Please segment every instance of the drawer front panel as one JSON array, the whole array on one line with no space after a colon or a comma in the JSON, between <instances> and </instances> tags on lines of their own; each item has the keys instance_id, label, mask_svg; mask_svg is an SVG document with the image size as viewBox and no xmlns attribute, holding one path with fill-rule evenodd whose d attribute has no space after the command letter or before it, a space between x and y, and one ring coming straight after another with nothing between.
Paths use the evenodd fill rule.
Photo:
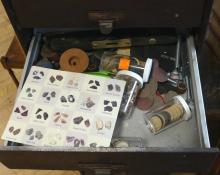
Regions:
<instances>
[{"instance_id":1,"label":"drawer front panel","mask_svg":"<svg viewBox=\"0 0 220 175\"><path fill-rule=\"evenodd\" d=\"M11 149L5 149L1 151L0 158L1 162L10 168L39 169L50 169L77 170L81 171L102 168L107 169L118 170L130 172L139 172L144 174L151 172L204 172L208 171L215 158L217 149L183 149L185 150L177 149L156 149L150 148L139 150L138 152L134 152L119 150L110 152L107 150L97 152L93 152L83 151L83 149L75 151L70 149L70 150L61 149L39 148L27 148L23 147L19 149L20 148L14 147L9 148Z\"/></svg>"}]
</instances>

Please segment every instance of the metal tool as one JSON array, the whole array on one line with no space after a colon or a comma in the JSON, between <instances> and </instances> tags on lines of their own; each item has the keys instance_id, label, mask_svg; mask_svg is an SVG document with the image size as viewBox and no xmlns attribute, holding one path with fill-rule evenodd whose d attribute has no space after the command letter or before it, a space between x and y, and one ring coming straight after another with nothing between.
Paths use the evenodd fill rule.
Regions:
<instances>
[{"instance_id":1,"label":"metal tool","mask_svg":"<svg viewBox=\"0 0 220 175\"><path fill-rule=\"evenodd\" d=\"M176 49L176 57L175 64L175 68L170 74L170 78L174 80L179 80L181 79L181 75L179 71L180 65L180 54L181 42L181 38L179 35Z\"/></svg>"},{"instance_id":2,"label":"metal tool","mask_svg":"<svg viewBox=\"0 0 220 175\"><path fill-rule=\"evenodd\" d=\"M181 94L185 93L187 91L187 87L186 83L185 83L181 80L173 80L169 78L168 77L168 81L167 79L169 85L173 86L173 88L172 89L178 93Z\"/></svg>"},{"instance_id":3,"label":"metal tool","mask_svg":"<svg viewBox=\"0 0 220 175\"><path fill-rule=\"evenodd\" d=\"M187 100L186 100L189 104L192 100L192 97L190 89L190 81L188 76L185 77L186 82L187 90L188 88L187 93Z\"/></svg>"},{"instance_id":4,"label":"metal tool","mask_svg":"<svg viewBox=\"0 0 220 175\"><path fill-rule=\"evenodd\" d=\"M163 83L159 83L158 86L158 90L161 94L168 93L168 91L172 90L173 91L174 91L179 94L183 94L187 91L187 87L186 83L185 83L181 80L173 80L169 78L168 78L167 82Z\"/></svg>"}]
</instances>

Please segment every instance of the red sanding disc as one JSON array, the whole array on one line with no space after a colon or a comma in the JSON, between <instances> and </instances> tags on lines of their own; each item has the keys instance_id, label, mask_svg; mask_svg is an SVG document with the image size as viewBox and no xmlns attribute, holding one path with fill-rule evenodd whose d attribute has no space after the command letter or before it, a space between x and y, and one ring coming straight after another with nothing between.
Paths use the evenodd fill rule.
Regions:
<instances>
[{"instance_id":1,"label":"red sanding disc","mask_svg":"<svg viewBox=\"0 0 220 175\"><path fill-rule=\"evenodd\" d=\"M153 74L152 75L153 79L157 81L158 82L163 82L167 81L168 77L166 72L162 69L159 67L155 67L157 68L153 68Z\"/></svg>"},{"instance_id":2,"label":"red sanding disc","mask_svg":"<svg viewBox=\"0 0 220 175\"><path fill-rule=\"evenodd\" d=\"M153 59L153 68L155 68L159 67L159 63L157 59Z\"/></svg>"},{"instance_id":3,"label":"red sanding disc","mask_svg":"<svg viewBox=\"0 0 220 175\"><path fill-rule=\"evenodd\" d=\"M136 103L136 107L141 110L145 111L149 109L153 104L153 96L151 97L141 98L137 98Z\"/></svg>"}]
</instances>

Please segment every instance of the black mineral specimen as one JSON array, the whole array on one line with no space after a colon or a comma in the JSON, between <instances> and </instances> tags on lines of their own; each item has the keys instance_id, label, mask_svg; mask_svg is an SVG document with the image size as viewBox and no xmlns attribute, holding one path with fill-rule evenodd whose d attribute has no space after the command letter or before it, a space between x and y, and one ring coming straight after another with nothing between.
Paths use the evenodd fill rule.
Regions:
<instances>
[{"instance_id":1,"label":"black mineral specimen","mask_svg":"<svg viewBox=\"0 0 220 175\"><path fill-rule=\"evenodd\" d=\"M25 131L26 135L31 135L33 132L34 131L33 128L29 128L31 129L28 129Z\"/></svg>"},{"instance_id":2,"label":"black mineral specimen","mask_svg":"<svg viewBox=\"0 0 220 175\"><path fill-rule=\"evenodd\" d=\"M36 138L39 140L43 138L43 133L42 135L41 131L36 131L35 135L35 139Z\"/></svg>"},{"instance_id":3,"label":"black mineral specimen","mask_svg":"<svg viewBox=\"0 0 220 175\"><path fill-rule=\"evenodd\" d=\"M21 116L27 116L28 114L28 110L24 111L22 114L21 112Z\"/></svg>"},{"instance_id":4,"label":"black mineral specimen","mask_svg":"<svg viewBox=\"0 0 220 175\"><path fill-rule=\"evenodd\" d=\"M75 137L73 136L66 136L66 139L69 144L71 142L74 141Z\"/></svg>"},{"instance_id":5,"label":"black mineral specimen","mask_svg":"<svg viewBox=\"0 0 220 175\"><path fill-rule=\"evenodd\" d=\"M32 89L32 93L35 93L36 91L36 89Z\"/></svg>"},{"instance_id":6,"label":"black mineral specimen","mask_svg":"<svg viewBox=\"0 0 220 175\"><path fill-rule=\"evenodd\" d=\"M89 108L90 108L96 104L92 101L90 100L86 102L86 107Z\"/></svg>"},{"instance_id":7,"label":"black mineral specimen","mask_svg":"<svg viewBox=\"0 0 220 175\"><path fill-rule=\"evenodd\" d=\"M25 111L26 107L22 105L21 107L23 111L24 109Z\"/></svg>"},{"instance_id":8,"label":"black mineral specimen","mask_svg":"<svg viewBox=\"0 0 220 175\"><path fill-rule=\"evenodd\" d=\"M97 86L93 85L94 86L90 86L91 89L97 89Z\"/></svg>"},{"instance_id":9,"label":"black mineral specimen","mask_svg":"<svg viewBox=\"0 0 220 175\"><path fill-rule=\"evenodd\" d=\"M49 79L51 83L54 83L55 79L54 76L51 76L50 79Z\"/></svg>"},{"instance_id":10,"label":"black mineral specimen","mask_svg":"<svg viewBox=\"0 0 220 175\"><path fill-rule=\"evenodd\" d=\"M34 96L30 93L29 92L28 97L32 97Z\"/></svg>"},{"instance_id":11,"label":"black mineral specimen","mask_svg":"<svg viewBox=\"0 0 220 175\"><path fill-rule=\"evenodd\" d=\"M108 87L108 91L112 91L113 90L113 86L114 85L110 84L106 87Z\"/></svg>"},{"instance_id":12,"label":"black mineral specimen","mask_svg":"<svg viewBox=\"0 0 220 175\"><path fill-rule=\"evenodd\" d=\"M51 92L51 97L55 98L54 97L56 96L56 92L54 91Z\"/></svg>"},{"instance_id":13,"label":"black mineral specimen","mask_svg":"<svg viewBox=\"0 0 220 175\"><path fill-rule=\"evenodd\" d=\"M96 148L97 144L98 143L92 143L91 142L90 147L95 148Z\"/></svg>"},{"instance_id":14,"label":"black mineral specimen","mask_svg":"<svg viewBox=\"0 0 220 175\"><path fill-rule=\"evenodd\" d=\"M85 144L84 140L82 139L81 138L80 142L83 147Z\"/></svg>"},{"instance_id":15,"label":"black mineral specimen","mask_svg":"<svg viewBox=\"0 0 220 175\"><path fill-rule=\"evenodd\" d=\"M121 87L119 85L115 84L115 88L117 92L120 92L121 91Z\"/></svg>"},{"instance_id":16,"label":"black mineral specimen","mask_svg":"<svg viewBox=\"0 0 220 175\"><path fill-rule=\"evenodd\" d=\"M33 74L33 75L37 75L38 73L38 71L34 71Z\"/></svg>"},{"instance_id":17,"label":"black mineral specimen","mask_svg":"<svg viewBox=\"0 0 220 175\"><path fill-rule=\"evenodd\" d=\"M20 133L21 129L17 129L14 131L13 132L14 135L18 135Z\"/></svg>"},{"instance_id":18,"label":"black mineral specimen","mask_svg":"<svg viewBox=\"0 0 220 175\"><path fill-rule=\"evenodd\" d=\"M50 97L46 97L47 100L50 101Z\"/></svg>"},{"instance_id":19,"label":"black mineral specimen","mask_svg":"<svg viewBox=\"0 0 220 175\"><path fill-rule=\"evenodd\" d=\"M42 117L39 113L36 117L37 119L41 119Z\"/></svg>"},{"instance_id":20,"label":"black mineral specimen","mask_svg":"<svg viewBox=\"0 0 220 175\"><path fill-rule=\"evenodd\" d=\"M117 102L116 101L112 101L112 103L111 101L112 107L117 107Z\"/></svg>"},{"instance_id":21,"label":"black mineral specimen","mask_svg":"<svg viewBox=\"0 0 220 175\"><path fill-rule=\"evenodd\" d=\"M37 114L43 110L40 108L39 107L35 113L36 114Z\"/></svg>"},{"instance_id":22,"label":"black mineral specimen","mask_svg":"<svg viewBox=\"0 0 220 175\"><path fill-rule=\"evenodd\" d=\"M19 113L20 113L20 111L18 107L17 106L14 112Z\"/></svg>"},{"instance_id":23,"label":"black mineral specimen","mask_svg":"<svg viewBox=\"0 0 220 175\"><path fill-rule=\"evenodd\" d=\"M74 147L79 147L80 144L80 140L79 139L75 139L74 142Z\"/></svg>"},{"instance_id":24,"label":"black mineral specimen","mask_svg":"<svg viewBox=\"0 0 220 175\"><path fill-rule=\"evenodd\" d=\"M100 86L100 85L99 81L95 80L95 84L98 86Z\"/></svg>"},{"instance_id":25,"label":"black mineral specimen","mask_svg":"<svg viewBox=\"0 0 220 175\"><path fill-rule=\"evenodd\" d=\"M73 95L69 95L68 97L68 101L72 103L76 100L75 99Z\"/></svg>"},{"instance_id":26,"label":"black mineral specimen","mask_svg":"<svg viewBox=\"0 0 220 175\"><path fill-rule=\"evenodd\" d=\"M85 126L88 127L90 126L90 122L88 118L86 121L84 121Z\"/></svg>"},{"instance_id":27,"label":"black mineral specimen","mask_svg":"<svg viewBox=\"0 0 220 175\"><path fill-rule=\"evenodd\" d=\"M34 135L33 135L31 136L30 136L29 140L34 140Z\"/></svg>"},{"instance_id":28,"label":"black mineral specimen","mask_svg":"<svg viewBox=\"0 0 220 175\"><path fill-rule=\"evenodd\" d=\"M57 74L56 78L58 81L62 81L63 77L64 76L58 75Z\"/></svg>"},{"instance_id":29,"label":"black mineral specimen","mask_svg":"<svg viewBox=\"0 0 220 175\"><path fill-rule=\"evenodd\" d=\"M49 93L48 92L44 92L42 95L42 97L46 97Z\"/></svg>"},{"instance_id":30,"label":"black mineral specimen","mask_svg":"<svg viewBox=\"0 0 220 175\"><path fill-rule=\"evenodd\" d=\"M33 79L37 80L42 79L38 76L34 76Z\"/></svg>"},{"instance_id":31,"label":"black mineral specimen","mask_svg":"<svg viewBox=\"0 0 220 175\"><path fill-rule=\"evenodd\" d=\"M48 113L44 112L43 114L44 120L47 120L48 116Z\"/></svg>"},{"instance_id":32,"label":"black mineral specimen","mask_svg":"<svg viewBox=\"0 0 220 175\"><path fill-rule=\"evenodd\" d=\"M110 112L114 109L110 106L105 106L104 109L104 111Z\"/></svg>"},{"instance_id":33,"label":"black mineral specimen","mask_svg":"<svg viewBox=\"0 0 220 175\"><path fill-rule=\"evenodd\" d=\"M44 76L44 72L42 71L40 71L41 76Z\"/></svg>"},{"instance_id":34,"label":"black mineral specimen","mask_svg":"<svg viewBox=\"0 0 220 175\"><path fill-rule=\"evenodd\" d=\"M26 90L26 94L27 93L31 91L31 88L27 88Z\"/></svg>"},{"instance_id":35,"label":"black mineral specimen","mask_svg":"<svg viewBox=\"0 0 220 175\"><path fill-rule=\"evenodd\" d=\"M62 103L67 103L67 100L65 96L61 96L60 99Z\"/></svg>"},{"instance_id":36,"label":"black mineral specimen","mask_svg":"<svg viewBox=\"0 0 220 175\"><path fill-rule=\"evenodd\" d=\"M12 125L9 129L10 134L12 131L13 133L14 128Z\"/></svg>"},{"instance_id":37,"label":"black mineral specimen","mask_svg":"<svg viewBox=\"0 0 220 175\"><path fill-rule=\"evenodd\" d=\"M81 116L77 117L73 119L74 124L79 124L83 121L83 117Z\"/></svg>"},{"instance_id":38,"label":"black mineral specimen","mask_svg":"<svg viewBox=\"0 0 220 175\"><path fill-rule=\"evenodd\" d=\"M91 79L88 84L90 84L94 83L93 79L92 81Z\"/></svg>"},{"instance_id":39,"label":"black mineral specimen","mask_svg":"<svg viewBox=\"0 0 220 175\"><path fill-rule=\"evenodd\" d=\"M110 101L106 100L104 100L104 105L108 105Z\"/></svg>"}]
</instances>

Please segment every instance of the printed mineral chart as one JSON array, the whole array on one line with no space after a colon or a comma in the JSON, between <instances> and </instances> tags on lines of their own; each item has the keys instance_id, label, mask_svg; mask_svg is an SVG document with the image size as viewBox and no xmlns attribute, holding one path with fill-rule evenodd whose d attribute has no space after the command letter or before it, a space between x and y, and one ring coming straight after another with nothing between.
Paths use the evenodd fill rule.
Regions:
<instances>
[{"instance_id":1,"label":"printed mineral chart","mask_svg":"<svg viewBox=\"0 0 220 175\"><path fill-rule=\"evenodd\" d=\"M125 81L118 80L109 78L79 73L75 73L49 69L35 66L33 66L30 71L29 75L15 104L9 120L2 136L2 139L28 145L43 146L62 146L85 147L109 147L111 140L118 114L125 86Z\"/></svg>"}]
</instances>

